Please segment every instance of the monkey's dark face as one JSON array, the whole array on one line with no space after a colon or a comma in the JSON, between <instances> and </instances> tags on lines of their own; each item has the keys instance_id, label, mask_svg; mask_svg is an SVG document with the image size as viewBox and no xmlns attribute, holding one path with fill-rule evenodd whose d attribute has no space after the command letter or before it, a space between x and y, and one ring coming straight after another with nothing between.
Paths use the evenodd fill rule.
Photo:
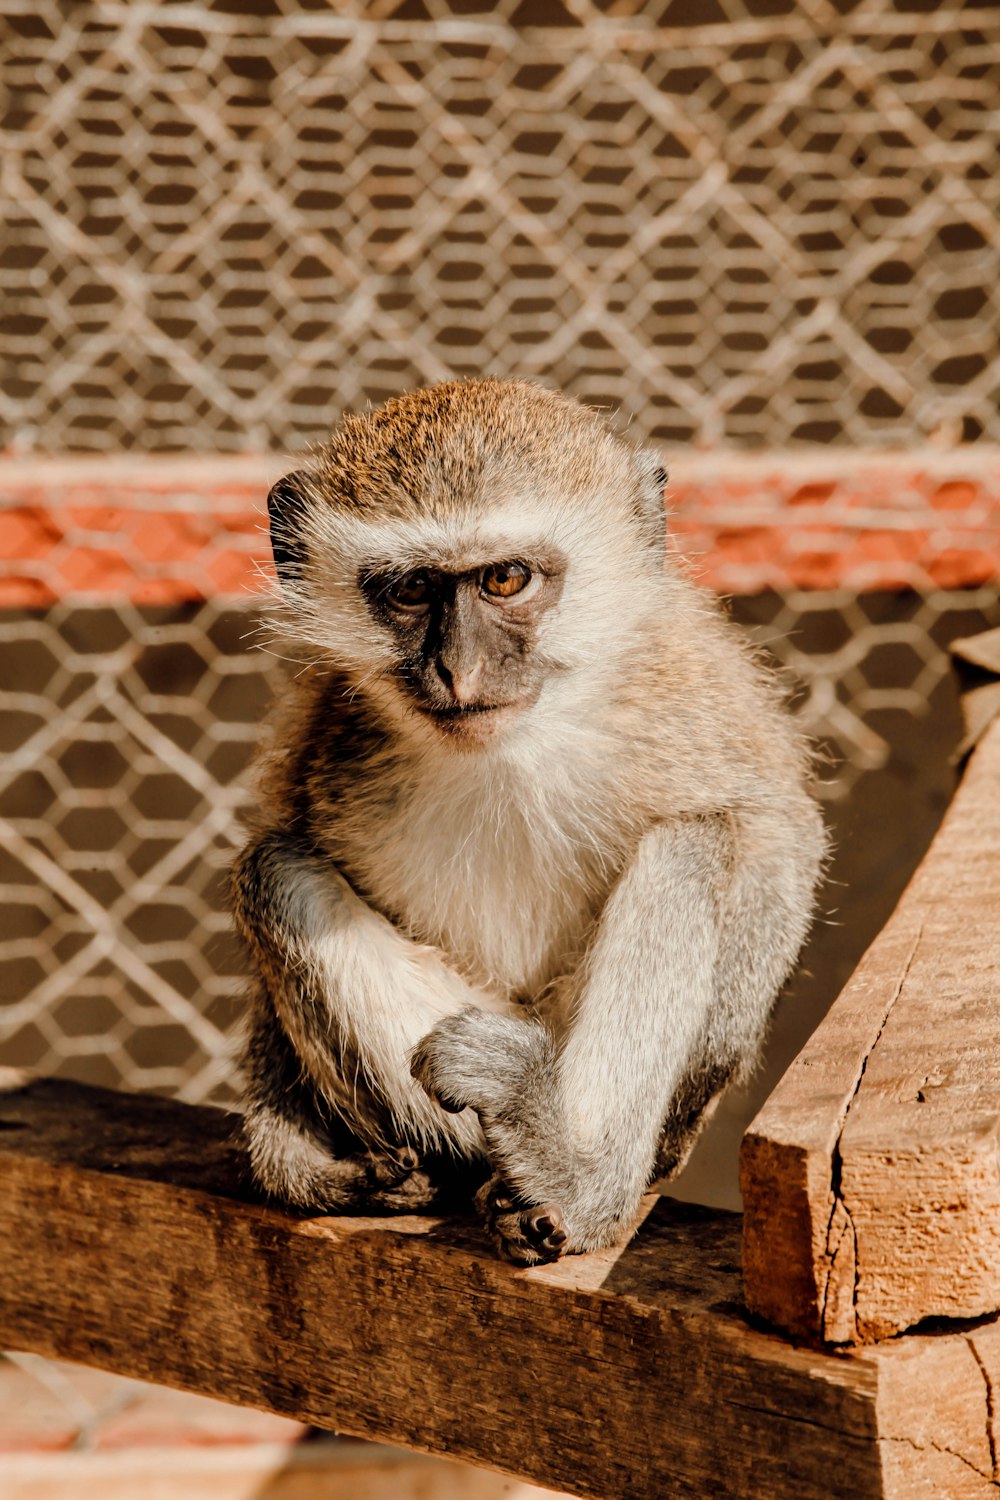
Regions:
<instances>
[{"instance_id":1,"label":"monkey's dark face","mask_svg":"<svg viewBox=\"0 0 1000 1500\"><path fill-rule=\"evenodd\" d=\"M387 730L422 751L436 738L465 750L492 740L540 755L602 711L642 622L665 605L663 474L657 455L631 448L592 413L567 399L523 383L488 380L454 383L398 398L376 412L349 417L303 469L276 483L267 500L286 629L322 662L331 659L350 681L349 702L372 711Z\"/></svg>"},{"instance_id":2,"label":"monkey's dark face","mask_svg":"<svg viewBox=\"0 0 1000 1500\"><path fill-rule=\"evenodd\" d=\"M415 708L442 732L470 743L481 743L539 698L546 670L535 650L541 619L559 602L566 562L560 555L543 559L509 558L459 570L425 566L404 572L367 572L358 580L374 618L391 632L399 650L395 677Z\"/></svg>"}]
</instances>

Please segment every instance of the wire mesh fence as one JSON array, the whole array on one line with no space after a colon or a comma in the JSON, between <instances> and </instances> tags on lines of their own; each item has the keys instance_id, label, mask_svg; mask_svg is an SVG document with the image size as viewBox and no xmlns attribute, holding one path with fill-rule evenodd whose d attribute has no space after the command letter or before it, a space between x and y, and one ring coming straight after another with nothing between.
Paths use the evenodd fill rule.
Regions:
<instances>
[{"instance_id":1,"label":"wire mesh fence","mask_svg":"<svg viewBox=\"0 0 1000 1500\"><path fill-rule=\"evenodd\" d=\"M119 497L111 458L123 450L245 454L294 450L324 435L339 412L451 374L529 374L616 412L672 463L682 544L715 559L707 575L792 673L804 722L828 749L822 791L841 836L838 905L851 939L814 957L817 1015L916 858L947 799L958 719L944 646L997 620L1000 396L1000 16L994 6L915 0L398 0L347 3L0 0L4 81L0 439L13 455L101 453L110 465L67 499L63 479L13 486L0 525L9 563L0 573L2 1032L3 1061L200 1098L230 1098L236 1078L228 1036L239 1005L241 959L229 935L223 881L247 794L242 777L279 664L248 649L253 605L235 602L259 553L260 480L188 478L164 498ZM694 451L817 449L828 456L800 482L779 457L772 478L690 477ZM907 446L911 470L844 484L851 453ZM931 452L963 460L931 479Z\"/></svg>"},{"instance_id":2,"label":"wire mesh fence","mask_svg":"<svg viewBox=\"0 0 1000 1500\"><path fill-rule=\"evenodd\" d=\"M861 446L999 438L1000 18L994 5L903 0L404 0L138 4L3 0L7 97L4 146L3 334L8 365L0 405L9 441L27 449L291 449L327 430L331 412L453 374L535 374L588 400L627 411L643 435L670 445L780 446L818 441Z\"/></svg>"},{"instance_id":3,"label":"wire mesh fence","mask_svg":"<svg viewBox=\"0 0 1000 1500\"><path fill-rule=\"evenodd\" d=\"M225 879L249 793L244 775L271 693L287 666L248 647L254 612L215 601L167 606L55 606L46 613L10 611L0 615L0 646L9 701L0 728L0 893L5 933L0 969L2 1061L109 1084L169 1090L191 1100L232 1098L237 1078L230 1037L240 1008L242 957L229 929ZM860 922L820 930L819 990L794 1026L805 1032L831 998L921 851L947 800L952 775L946 760L960 733L944 644L999 620L996 589L935 594L767 593L733 601L734 614L787 666L798 687L798 710L824 750L821 785L841 851L825 910L841 923L847 902Z\"/></svg>"}]
</instances>

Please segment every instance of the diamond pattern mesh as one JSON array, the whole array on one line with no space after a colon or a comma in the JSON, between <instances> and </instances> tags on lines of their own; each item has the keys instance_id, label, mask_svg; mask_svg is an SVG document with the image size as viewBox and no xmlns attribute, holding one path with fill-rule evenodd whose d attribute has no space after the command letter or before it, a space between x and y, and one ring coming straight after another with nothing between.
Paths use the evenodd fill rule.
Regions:
<instances>
[{"instance_id":1,"label":"diamond pattern mesh","mask_svg":"<svg viewBox=\"0 0 1000 1500\"><path fill-rule=\"evenodd\" d=\"M995 483L982 480L999 436L1000 16L995 6L910 0L344 0L217 0L213 3L0 0L4 94L0 441L19 454L291 451L324 434L339 411L453 374L530 374L625 415L635 435L659 443L683 481L683 451L837 445L820 488L791 495L786 530L746 488L712 480L679 523L695 553L711 553L723 588L781 588L735 601L734 610L792 670L800 713L828 750L823 789L842 849L834 871L845 928L822 927L807 962L818 976L797 1025L800 1037L829 1001L923 848L947 798L958 718L943 645L997 619ZM89 496L16 498L3 530L11 549L0 613L0 851L2 1060L110 1083L167 1089L191 1099L232 1097L234 1074L227 1035L238 1005L240 958L228 933L223 873L239 833L243 773L279 663L246 649L252 611L222 601L259 547L240 494L220 507L191 484L179 502L111 503L103 471ZM942 493L912 481L822 503L852 450L973 444L984 468ZM917 592L856 592L891 581ZM854 523L867 503L877 536Z\"/></svg>"},{"instance_id":2,"label":"diamond pattern mesh","mask_svg":"<svg viewBox=\"0 0 1000 1500\"><path fill-rule=\"evenodd\" d=\"M215 1094L233 1075L225 1033L232 1019L240 957L229 930L224 873L239 836L239 815L246 793L236 780L246 764L270 696L269 659L245 649L251 619L241 612L194 605L165 610L55 608L44 615L0 614L0 652L10 664L8 710L2 722L0 814L8 826L0 856L0 898L7 928L0 977L5 1001L6 1061L53 1071L69 1058L89 1081L169 1088L195 1100Z\"/></svg>"},{"instance_id":3,"label":"diamond pattern mesh","mask_svg":"<svg viewBox=\"0 0 1000 1500\"><path fill-rule=\"evenodd\" d=\"M99 1082L169 1090L191 1100L232 1098L235 1081L229 1034L237 1012L242 963L228 925L224 873L238 840L246 790L241 778L283 663L247 648L253 613L205 602L156 608L56 606L46 613L0 613L0 655L5 663L7 711L0 723L0 893L5 939L0 967L2 1061ZM809 965L821 979L793 1022L800 1040L823 1011L922 850L949 794L948 752L958 737L957 712L942 643L998 620L995 589L947 594L764 594L734 602L734 612L789 668L798 682L798 709L824 749L823 788L840 847L827 910L854 903L848 933L824 924ZM851 823L857 808L869 808L863 829Z\"/></svg>"},{"instance_id":4,"label":"diamond pattern mesh","mask_svg":"<svg viewBox=\"0 0 1000 1500\"><path fill-rule=\"evenodd\" d=\"M8 99L4 159L3 335L8 362L0 406L9 441L27 449L291 449L327 430L331 412L456 373L535 374L575 394L629 412L641 434L674 445L897 444L930 437L945 444L999 436L1000 18L994 5L876 0L394 0L135 5L4 0Z\"/></svg>"}]
</instances>

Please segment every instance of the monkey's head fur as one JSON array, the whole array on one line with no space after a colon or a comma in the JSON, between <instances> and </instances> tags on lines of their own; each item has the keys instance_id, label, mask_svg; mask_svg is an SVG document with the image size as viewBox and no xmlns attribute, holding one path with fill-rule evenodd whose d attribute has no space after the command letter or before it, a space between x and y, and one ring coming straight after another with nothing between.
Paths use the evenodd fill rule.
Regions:
<instances>
[{"instance_id":1,"label":"monkey's head fur","mask_svg":"<svg viewBox=\"0 0 1000 1500\"><path fill-rule=\"evenodd\" d=\"M589 695L604 674L620 671L632 631L658 606L669 583L664 571L664 474L659 457L628 444L596 413L563 396L525 382L487 379L446 383L400 396L368 414L348 416L329 442L312 454L306 467L275 484L267 502L286 630L348 676L352 693L362 694L400 734L444 740L466 750L495 743L534 715L587 710L576 689Z\"/></svg>"}]
</instances>

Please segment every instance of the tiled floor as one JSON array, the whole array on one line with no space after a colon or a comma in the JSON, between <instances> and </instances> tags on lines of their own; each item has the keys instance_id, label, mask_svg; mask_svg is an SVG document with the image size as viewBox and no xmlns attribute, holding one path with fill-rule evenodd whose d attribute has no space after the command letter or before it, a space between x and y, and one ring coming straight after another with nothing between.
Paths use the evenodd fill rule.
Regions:
<instances>
[{"instance_id":1,"label":"tiled floor","mask_svg":"<svg viewBox=\"0 0 1000 1500\"><path fill-rule=\"evenodd\" d=\"M288 1419L233 1406L197 1395L148 1385L94 1369L26 1354L11 1354L0 1358L0 1452L106 1451L115 1449L173 1445L296 1444L309 1432L305 1426Z\"/></svg>"},{"instance_id":2,"label":"tiled floor","mask_svg":"<svg viewBox=\"0 0 1000 1500\"><path fill-rule=\"evenodd\" d=\"M0 1355L0 1500L502 1500L539 1500L550 1492L459 1464L408 1454L384 1446L319 1432L287 1419L33 1355Z\"/></svg>"}]
</instances>

